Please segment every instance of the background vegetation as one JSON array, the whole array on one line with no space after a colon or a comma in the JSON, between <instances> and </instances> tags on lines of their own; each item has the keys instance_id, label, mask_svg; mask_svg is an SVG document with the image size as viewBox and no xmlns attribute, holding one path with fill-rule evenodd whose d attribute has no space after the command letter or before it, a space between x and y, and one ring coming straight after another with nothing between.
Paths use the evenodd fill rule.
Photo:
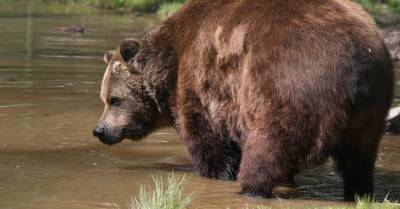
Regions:
<instances>
[{"instance_id":1,"label":"background vegetation","mask_svg":"<svg viewBox=\"0 0 400 209\"><path fill-rule=\"evenodd\" d=\"M100 8L132 13L142 13L157 12L165 16L168 16L178 10L187 0L55 0L63 3L73 3L88 4L93 5ZM367 10L372 13L387 13L400 14L400 0L353 0L355 1L363 6ZM51 1L49 0L43 0L46 1Z\"/></svg>"},{"instance_id":2,"label":"background vegetation","mask_svg":"<svg viewBox=\"0 0 400 209\"><path fill-rule=\"evenodd\" d=\"M127 10L133 12L154 12L159 10L166 11L175 11L180 8L180 6L187 0L93 0L98 7L108 9ZM400 0L354 0L359 3L368 10L373 11L379 10L380 11L387 11L400 13ZM76 0L74 1L80 1Z\"/></svg>"},{"instance_id":3,"label":"background vegetation","mask_svg":"<svg viewBox=\"0 0 400 209\"><path fill-rule=\"evenodd\" d=\"M356 2L360 3L364 8L370 11L377 12L389 12L400 13L400 0L356 0Z\"/></svg>"},{"instance_id":4,"label":"background vegetation","mask_svg":"<svg viewBox=\"0 0 400 209\"><path fill-rule=\"evenodd\" d=\"M155 12L161 9L165 10L165 8L172 9L176 9L180 7L185 1L186 0L94 0L95 5L101 8L107 9L111 9L122 10L133 12Z\"/></svg>"},{"instance_id":5,"label":"background vegetation","mask_svg":"<svg viewBox=\"0 0 400 209\"><path fill-rule=\"evenodd\" d=\"M113 10L122 12L133 13L152 13L157 12L163 15L169 15L173 13L179 9L187 0L52 0L61 3L88 5L93 5L99 8L104 9ZM51 0L42 0L45 1L53 1Z\"/></svg>"},{"instance_id":6,"label":"background vegetation","mask_svg":"<svg viewBox=\"0 0 400 209\"><path fill-rule=\"evenodd\" d=\"M143 13L152 13L156 12L164 17L168 17L179 9L187 0L54 0L63 3L69 3L90 4L102 9L106 9L130 13L140 14ZM400 0L354 0L375 16L375 17L380 15L383 13L388 13L400 15ZM42 0L45 1L51 1L49 0Z\"/></svg>"}]
</instances>

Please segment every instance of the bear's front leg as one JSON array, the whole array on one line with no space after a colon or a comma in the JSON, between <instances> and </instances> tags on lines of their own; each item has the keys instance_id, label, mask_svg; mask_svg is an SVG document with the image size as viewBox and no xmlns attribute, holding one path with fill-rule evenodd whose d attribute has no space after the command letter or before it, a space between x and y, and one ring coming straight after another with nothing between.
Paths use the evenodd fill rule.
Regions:
<instances>
[{"instance_id":1,"label":"bear's front leg","mask_svg":"<svg viewBox=\"0 0 400 209\"><path fill-rule=\"evenodd\" d=\"M293 178L294 172L298 170L296 160L293 156L297 155L293 153L289 153L288 148L282 145L286 143L280 143L271 138L268 138L268 134L250 134L248 139L245 144L243 150L243 156L240 167L240 172L238 176L241 188L241 194L254 197L264 197L268 198L271 197L273 188L279 184L288 180L288 177Z\"/></svg>"},{"instance_id":2,"label":"bear's front leg","mask_svg":"<svg viewBox=\"0 0 400 209\"><path fill-rule=\"evenodd\" d=\"M201 176L209 178L225 180L235 180L239 169L241 156L241 150L238 144L230 139L225 132L226 130L212 128L206 117L208 113L204 109L198 108L199 103L198 104L195 99L185 103L189 109L181 108L181 111L179 121L179 132L184 144L186 145L191 156L195 167L199 170ZM193 108L195 105L197 108Z\"/></svg>"},{"instance_id":3,"label":"bear's front leg","mask_svg":"<svg viewBox=\"0 0 400 209\"><path fill-rule=\"evenodd\" d=\"M193 162L195 166L199 171L200 175L204 177L223 180L236 180L237 175L240 163L240 149L236 143L231 141L214 138L210 138L206 139L201 137L192 135L192 137L184 139L192 158Z\"/></svg>"}]
</instances>

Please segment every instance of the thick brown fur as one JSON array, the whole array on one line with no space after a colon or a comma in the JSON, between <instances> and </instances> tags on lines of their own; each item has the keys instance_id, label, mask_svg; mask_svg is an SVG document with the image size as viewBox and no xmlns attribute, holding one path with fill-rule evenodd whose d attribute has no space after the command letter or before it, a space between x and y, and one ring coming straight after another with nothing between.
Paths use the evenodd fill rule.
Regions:
<instances>
[{"instance_id":1,"label":"thick brown fur","mask_svg":"<svg viewBox=\"0 0 400 209\"><path fill-rule=\"evenodd\" d=\"M170 114L176 125L178 132L191 155L202 176L220 179L239 179L242 194L270 197L273 187L278 183L291 178L305 166L318 164L331 156L336 160L338 169L344 179L345 199L353 199L355 194L372 195L374 165L385 118L392 101L393 85L393 68L390 57L374 22L360 7L351 1L336 0L191 0L178 12L157 28L150 32L141 40L139 53L132 59L130 67L142 73L144 86L162 113Z\"/></svg>"}]
</instances>

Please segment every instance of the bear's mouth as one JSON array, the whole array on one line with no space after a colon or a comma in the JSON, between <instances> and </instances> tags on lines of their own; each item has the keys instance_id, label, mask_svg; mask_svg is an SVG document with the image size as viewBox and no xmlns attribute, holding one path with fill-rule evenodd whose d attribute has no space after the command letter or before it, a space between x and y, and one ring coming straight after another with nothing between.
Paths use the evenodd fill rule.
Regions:
<instances>
[{"instance_id":1,"label":"bear's mouth","mask_svg":"<svg viewBox=\"0 0 400 209\"><path fill-rule=\"evenodd\" d=\"M147 136L150 131L150 129L145 128L148 127L145 123L133 123L129 126L118 130L113 130L112 132L104 135L96 136L103 144L109 145L113 145L117 144L121 142L125 139L129 139L133 141L138 141L142 139Z\"/></svg>"},{"instance_id":2,"label":"bear's mouth","mask_svg":"<svg viewBox=\"0 0 400 209\"><path fill-rule=\"evenodd\" d=\"M127 129L123 129L120 134L112 136L109 135L105 136L98 136L98 139L104 144L109 145L113 145L117 144L121 142L125 139L129 139L133 141L138 141L145 137L147 134L144 132L139 130Z\"/></svg>"},{"instance_id":3,"label":"bear's mouth","mask_svg":"<svg viewBox=\"0 0 400 209\"><path fill-rule=\"evenodd\" d=\"M98 137L100 141L104 144L109 145L114 145L120 143L123 139L123 137Z\"/></svg>"},{"instance_id":4,"label":"bear's mouth","mask_svg":"<svg viewBox=\"0 0 400 209\"><path fill-rule=\"evenodd\" d=\"M138 141L142 139L147 136L150 131L151 133L151 129L150 126L146 123L142 121L141 122L137 122L133 123L128 127L127 127L122 130L122 134L123 138L129 139L133 141Z\"/></svg>"},{"instance_id":5,"label":"bear's mouth","mask_svg":"<svg viewBox=\"0 0 400 209\"><path fill-rule=\"evenodd\" d=\"M144 138L147 134L145 131L141 130L129 129L127 129L123 131L123 136L124 136L123 138L129 139L133 141L138 141Z\"/></svg>"}]
</instances>

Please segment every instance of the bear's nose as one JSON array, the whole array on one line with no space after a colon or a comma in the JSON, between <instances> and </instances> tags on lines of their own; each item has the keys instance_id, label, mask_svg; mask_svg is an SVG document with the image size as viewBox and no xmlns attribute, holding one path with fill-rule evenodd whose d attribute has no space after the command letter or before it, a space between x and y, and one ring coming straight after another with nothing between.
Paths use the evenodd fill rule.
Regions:
<instances>
[{"instance_id":1,"label":"bear's nose","mask_svg":"<svg viewBox=\"0 0 400 209\"><path fill-rule=\"evenodd\" d=\"M105 129L102 127L96 127L93 131L93 135L96 137L100 138L104 137L105 133Z\"/></svg>"}]
</instances>

